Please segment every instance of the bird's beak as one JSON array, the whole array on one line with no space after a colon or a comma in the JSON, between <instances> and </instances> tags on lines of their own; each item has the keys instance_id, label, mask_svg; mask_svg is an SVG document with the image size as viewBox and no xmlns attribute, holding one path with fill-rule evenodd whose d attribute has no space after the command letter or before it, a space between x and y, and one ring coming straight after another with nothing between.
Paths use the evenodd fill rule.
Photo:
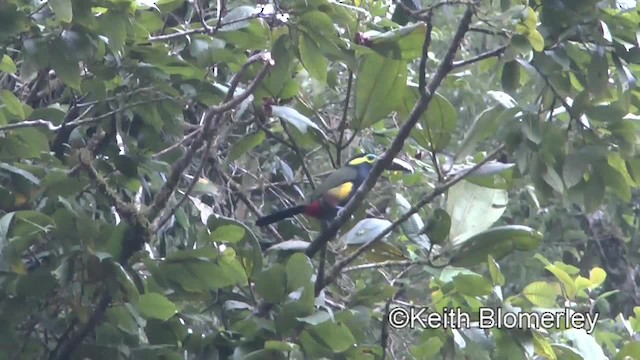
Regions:
<instances>
[{"instance_id":1,"label":"bird's beak","mask_svg":"<svg viewBox=\"0 0 640 360\"><path fill-rule=\"evenodd\" d=\"M404 172L413 173L414 171L413 167L408 163L402 160L395 158L394 158L387 168L387 170L394 171L399 171Z\"/></svg>"}]
</instances>

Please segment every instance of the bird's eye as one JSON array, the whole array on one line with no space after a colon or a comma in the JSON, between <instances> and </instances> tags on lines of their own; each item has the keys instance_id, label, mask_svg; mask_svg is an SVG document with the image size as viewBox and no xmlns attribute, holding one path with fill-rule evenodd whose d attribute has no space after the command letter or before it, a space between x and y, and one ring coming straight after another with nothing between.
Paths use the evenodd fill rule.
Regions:
<instances>
[{"instance_id":1,"label":"bird's eye","mask_svg":"<svg viewBox=\"0 0 640 360\"><path fill-rule=\"evenodd\" d=\"M370 154L368 155L367 156L367 160L372 161L376 160L375 159L375 155Z\"/></svg>"}]
</instances>

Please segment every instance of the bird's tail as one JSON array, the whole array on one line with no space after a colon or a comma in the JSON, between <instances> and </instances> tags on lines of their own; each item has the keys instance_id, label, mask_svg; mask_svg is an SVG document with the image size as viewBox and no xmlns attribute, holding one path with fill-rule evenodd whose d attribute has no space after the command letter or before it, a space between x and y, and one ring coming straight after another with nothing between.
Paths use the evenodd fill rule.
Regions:
<instances>
[{"instance_id":1,"label":"bird's tail","mask_svg":"<svg viewBox=\"0 0 640 360\"><path fill-rule=\"evenodd\" d=\"M288 218L292 217L296 215L304 213L306 208L304 205L301 205L289 208L276 212L260 218L256 221L256 225L262 227L282 220Z\"/></svg>"}]
</instances>

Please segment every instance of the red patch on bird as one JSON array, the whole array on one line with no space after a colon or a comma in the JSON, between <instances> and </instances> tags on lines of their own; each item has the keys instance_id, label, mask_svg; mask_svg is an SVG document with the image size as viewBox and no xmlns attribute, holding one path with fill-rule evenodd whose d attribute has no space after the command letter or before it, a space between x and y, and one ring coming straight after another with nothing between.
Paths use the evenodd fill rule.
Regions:
<instances>
[{"instance_id":1,"label":"red patch on bird","mask_svg":"<svg viewBox=\"0 0 640 360\"><path fill-rule=\"evenodd\" d=\"M320 217L322 213L322 205L320 200L317 200L308 205L305 209L305 214L315 217Z\"/></svg>"}]
</instances>

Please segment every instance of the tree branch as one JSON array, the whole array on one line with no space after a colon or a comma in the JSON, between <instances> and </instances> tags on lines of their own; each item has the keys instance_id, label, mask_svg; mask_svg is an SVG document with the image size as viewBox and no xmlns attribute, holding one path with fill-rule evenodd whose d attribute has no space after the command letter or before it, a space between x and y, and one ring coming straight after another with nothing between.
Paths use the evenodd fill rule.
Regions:
<instances>
[{"instance_id":1,"label":"tree branch","mask_svg":"<svg viewBox=\"0 0 640 360\"><path fill-rule=\"evenodd\" d=\"M503 45L493 50L487 51L469 59L453 62L453 68L458 68L462 67L493 57L498 57L502 55L506 49L507 49L508 45Z\"/></svg>"},{"instance_id":2,"label":"tree branch","mask_svg":"<svg viewBox=\"0 0 640 360\"><path fill-rule=\"evenodd\" d=\"M427 87L427 91L419 99L412 110L407 121L400 128L398 134L391 144L389 148L380 158L373 167L368 177L358 189L353 197L344 208L339 216L332 221L328 226L327 230L322 232L309 246L305 252L308 257L313 257L318 250L332 238L334 237L340 228L346 223L348 218L353 214L369 192L374 186L382 173L388 166L396 155L401 151L405 140L409 137L411 131L427 108L435 91L439 86L448 73L452 70L452 64L458 48L464 37L467 31L472 18L473 12L472 5L468 5L466 10L461 20L447 52L443 60L439 65Z\"/></svg>"},{"instance_id":3,"label":"tree branch","mask_svg":"<svg viewBox=\"0 0 640 360\"><path fill-rule=\"evenodd\" d=\"M111 296L107 288L105 291L96 307L88 321L82 326L65 342L60 346L58 352L56 348L49 354L49 359L57 359L64 360L69 359L73 351L81 344L84 339L98 324L108 307L111 301Z\"/></svg>"},{"instance_id":4,"label":"tree branch","mask_svg":"<svg viewBox=\"0 0 640 360\"><path fill-rule=\"evenodd\" d=\"M0 131L5 131L22 128L39 127L46 127L51 131L56 132L66 127L80 126L94 123L115 114L140 105L148 104L152 102L165 100L168 99L172 99L169 97L161 97L161 98L131 103L95 117L87 119L81 119L82 116L75 120L67 123L66 124L56 125L49 121L40 119L24 121L10 124L4 126L0 126ZM83 112L85 115L88 111Z\"/></svg>"},{"instance_id":5,"label":"tree branch","mask_svg":"<svg viewBox=\"0 0 640 360\"><path fill-rule=\"evenodd\" d=\"M188 30L170 34L154 36L151 36L147 39L151 42L171 40L177 38L184 37L195 34L207 34L211 35L215 34L218 30L224 26L233 24L258 18L262 15L262 9L261 11L253 15L223 23L219 19L213 28L204 24L204 19L203 22L204 28L192 29ZM221 11L219 15L222 15Z\"/></svg>"},{"instance_id":6,"label":"tree branch","mask_svg":"<svg viewBox=\"0 0 640 360\"><path fill-rule=\"evenodd\" d=\"M341 165L341 157L342 147L344 140L344 136L347 125L347 119L350 100L354 76L353 71L349 70L348 75L348 80L342 117L340 123L338 127L339 135L338 142L336 148L336 156L337 166Z\"/></svg>"},{"instance_id":7,"label":"tree branch","mask_svg":"<svg viewBox=\"0 0 640 360\"><path fill-rule=\"evenodd\" d=\"M147 212L149 219L155 219L165 206L178 183L183 172L192 160L195 153L203 145L205 141L210 135L211 129L214 128L214 123L218 121L223 113L237 106L249 96L266 76L269 68L274 64L269 52L264 52L252 56L232 80L227 96L230 99L221 105L209 108L205 114L203 121L203 128L199 135L195 138L191 145L183 156L175 162L172 167L171 172L167 180L154 199L153 203L149 208ZM250 65L257 62L265 63L262 68L258 73L256 77L247 87L244 92L235 97L231 98L239 82L242 75Z\"/></svg>"}]
</instances>

